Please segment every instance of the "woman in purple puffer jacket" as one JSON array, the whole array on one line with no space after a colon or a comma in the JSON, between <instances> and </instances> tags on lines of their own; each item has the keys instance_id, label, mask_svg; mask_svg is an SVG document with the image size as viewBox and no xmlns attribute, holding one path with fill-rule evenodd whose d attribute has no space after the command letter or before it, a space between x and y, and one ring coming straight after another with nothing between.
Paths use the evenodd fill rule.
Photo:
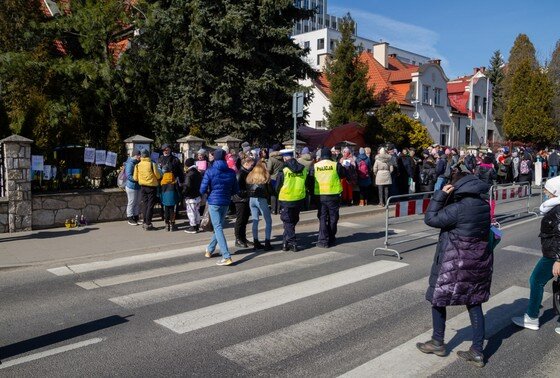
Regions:
<instances>
[{"instance_id":1,"label":"woman in purple puffer jacket","mask_svg":"<svg viewBox=\"0 0 560 378\"><path fill-rule=\"evenodd\" d=\"M451 184L444 186L442 190L435 192L425 214L425 223L430 226L441 229L439 240L431 272L426 298L432 304L433 335L431 340L416 345L423 353L431 353L441 356L447 355L444 337L447 306L466 305L469 312L473 334L473 344L469 350L456 352L460 357L480 367L484 366L483 344L484 340L484 319L481 304L489 300L493 266L493 252L488 243L490 228L490 207L486 198L490 186L468 172L465 166L455 170L451 179Z\"/></svg>"}]
</instances>

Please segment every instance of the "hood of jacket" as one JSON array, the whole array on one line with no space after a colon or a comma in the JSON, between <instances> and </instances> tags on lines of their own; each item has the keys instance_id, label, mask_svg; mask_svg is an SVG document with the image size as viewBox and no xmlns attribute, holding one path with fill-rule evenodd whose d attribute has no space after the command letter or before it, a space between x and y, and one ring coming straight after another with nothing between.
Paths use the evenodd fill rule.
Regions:
<instances>
[{"instance_id":1,"label":"hood of jacket","mask_svg":"<svg viewBox=\"0 0 560 378\"><path fill-rule=\"evenodd\" d=\"M285 162L285 167L288 167L292 172L297 173L301 172L304 170L305 166L301 164L295 159L291 159Z\"/></svg>"},{"instance_id":2,"label":"hood of jacket","mask_svg":"<svg viewBox=\"0 0 560 378\"><path fill-rule=\"evenodd\" d=\"M375 159L380 161L384 163L388 163L390 162L392 158L391 155L387 154L380 154L376 155Z\"/></svg>"},{"instance_id":3,"label":"hood of jacket","mask_svg":"<svg viewBox=\"0 0 560 378\"><path fill-rule=\"evenodd\" d=\"M212 167L213 168L221 172L226 172L231 170L227 164L227 162L223 160L218 160L213 162Z\"/></svg>"},{"instance_id":4,"label":"hood of jacket","mask_svg":"<svg viewBox=\"0 0 560 378\"><path fill-rule=\"evenodd\" d=\"M486 194L489 192L490 186L486 183L482 181L477 177L471 174L470 174L460 179L454 186L455 187L454 194L458 196L477 195Z\"/></svg>"},{"instance_id":5,"label":"hood of jacket","mask_svg":"<svg viewBox=\"0 0 560 378\"><path fill-rule=\"evenodd\" d=\"M547 200L541 204L539 208L540 212L544 214L548 212L554 208L555 206L560 205L560 197L554 197Z\"/></svg>"}]
</instances>

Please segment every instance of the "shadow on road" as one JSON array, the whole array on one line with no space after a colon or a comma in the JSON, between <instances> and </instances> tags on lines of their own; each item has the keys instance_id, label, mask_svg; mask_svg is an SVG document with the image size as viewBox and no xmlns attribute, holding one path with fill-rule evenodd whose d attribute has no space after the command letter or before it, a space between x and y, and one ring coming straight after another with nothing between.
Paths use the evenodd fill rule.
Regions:
<instances>
[{"instance_id":1,"label":"shadow on road","mask_svg":"<svg viewBox=\"0 0 560 378\"><path fill-rule=\"evenodd\" d=\"M0 356L1 360L21 354L81 336L104 329L129 322L128 318L134 315L131 315L124 317L114 315L100 319L40 336L5 346L0 348Z\"/></svg>"},{"instance_id":2,"label":"shadow on road","mask_svg":"<svg viewBox=\"0 0 560 378\"><path fill-rule=\"evenodd\" d=\"M49 239L56 238L89 233L89 232L99 230L99 228L93 227L83 227L85 228L62 230L64 231L41 231L30 234L25 235L4 237L0 237L0 242L8 242L24 240L37 239Z\"/></svg>"}]
</instances>

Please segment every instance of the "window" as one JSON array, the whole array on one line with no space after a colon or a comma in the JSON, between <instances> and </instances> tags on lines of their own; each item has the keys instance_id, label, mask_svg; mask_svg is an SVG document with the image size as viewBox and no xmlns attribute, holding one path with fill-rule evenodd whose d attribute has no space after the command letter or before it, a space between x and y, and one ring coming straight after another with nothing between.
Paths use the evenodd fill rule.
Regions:
<instances>
[{"instance_id":1,"label":"window","mask_svg":"<svg viewBox=\"0 0 560 378\"><path fill-rule=\"evenodd\" d=\"M449 145L448 144L449 136L449 125L440 125L440 145L445 146Z\"/></svg>"},{"instance_id":2,"label":"window","mask_svg":"<svg viewBox=\"0 0 560 378\"><path fill-rule=\"evenodd\" d=\"M337 45L337 40L335 39L330 39L330 49L331 51L335 50L335 49Z\"/></svg>"},{"instance_id":3,"label":"window","mask_svg":"<svg viewBox=\"0 0 560 378\"><path fill-rule=\"evenodd\" d=\"M325 39L323 38L317 40L317 49L320 50L324 49L325 47Z\"/></svg>"},{"instance_id":4,"label":"window","mask_svg":"<svg viewBox=\"0 0 560 378\"><path fill-rule=\"evenodd\" d=\"M470 127L466 127L465 132L465 140L464 144L469 146L472 145L471 140L472 128Z\"/></svg>"},{"instance_id":5,"label":"window","mask_svg":"<svg viewBox=\"0 0 560 378\"><path fill-rule=\"evenodd\" d=\"M434 88L434 104L437 105L441 105L441 91L443 91L439 88Z\"/></svg>"},{"instance_id":6,"label":"window","mask_svg":"<svg viewBox=\"0 0 560 378\"><path fill-rule=\"evenodd\" d=\"M305 41L304 44L304 49L309 49L310 47L310 43L309 41Z\"/></svg>"},{"instance_id":7,"label":"window","mask_svg":"<svg viewBox=\"0 0 560 378\"><path fill-rule=\"evenodd\" d=\"M422 102L428 104L429 104L430 101L429 92L430 87L426 85L423 85L422 88Z\"/></svg>"},{"instance_id":8,"label":"window","mask_svg":"<svg viewBox=\"0 0 560 378\"><path fill-rule=\"evenodd\" d=\"M487 142L489 143L493 143L494 141L494 130L488 130L487 138Z\"/></svg>"},{"instance_id":9,"label":"window","mask_svg":"<svg viewBox=\"0 0 560 378\"><path fill-rule=\"evenodd\" d=\"M317 66L320 66L321 64L321 55L317 55Z\"/></svg>"},{"instance_id":10,"label":"window","mask_svg":"<svg viewBox=\"0 0 560 378\"><path fill-rule=\"evenodd\" d=\"M485 96L483 99L483 103L482 114L486 114L487 104L487 99Z\"/></svg>"},{"instance_id":11,"label":"window","mask_svg":"<svg viewBox=\"0 0 560 378\"><path fill-rule=\"evenodd\" d=\"M309 32L309 26L308 25L304 25L304 31L305 33Z\"/></svg>"},{"instance_id":12,"label":"window","mask_svg":"<svg viewBox=\"0 0 560 378\"><path fill-rule=\"evenodd\" d=\"M474 99L474 109L471 109L475 112L480 113L479 105L479 101L480 97L479 96L475 96Z\"/></svg>"},{"instance_id":13,"label":"window","mask_svg":"<svg viewBox=\"0 0 560 378\"><path fill-rule=\"evenodd\" d=\"M323 121L315 121L315 127L316 129L320 129L323 128Z\"/></svg>"}]
</instances>

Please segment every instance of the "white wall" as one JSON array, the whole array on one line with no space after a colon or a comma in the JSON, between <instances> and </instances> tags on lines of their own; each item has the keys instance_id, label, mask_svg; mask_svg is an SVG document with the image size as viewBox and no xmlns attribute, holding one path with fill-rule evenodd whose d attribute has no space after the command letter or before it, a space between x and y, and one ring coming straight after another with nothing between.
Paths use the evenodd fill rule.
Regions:
<instances>
[{"instance_id":1,"label":"white wall","mask_svg":"<svg viewBox=\"0 0 560 378\"><path fill-rule=\"evenodd\" d=\"M324 113L329 110L330 105L330 101L316 86L312 86L312 81L308 79L300 82L300 86L301 85L312 88L313 97L312 101L306 109L310 113L306 120L309 127L317 128L317 122L321 122L323 128L327 128L327 122Z\"/></svg>"}]
</instances>

